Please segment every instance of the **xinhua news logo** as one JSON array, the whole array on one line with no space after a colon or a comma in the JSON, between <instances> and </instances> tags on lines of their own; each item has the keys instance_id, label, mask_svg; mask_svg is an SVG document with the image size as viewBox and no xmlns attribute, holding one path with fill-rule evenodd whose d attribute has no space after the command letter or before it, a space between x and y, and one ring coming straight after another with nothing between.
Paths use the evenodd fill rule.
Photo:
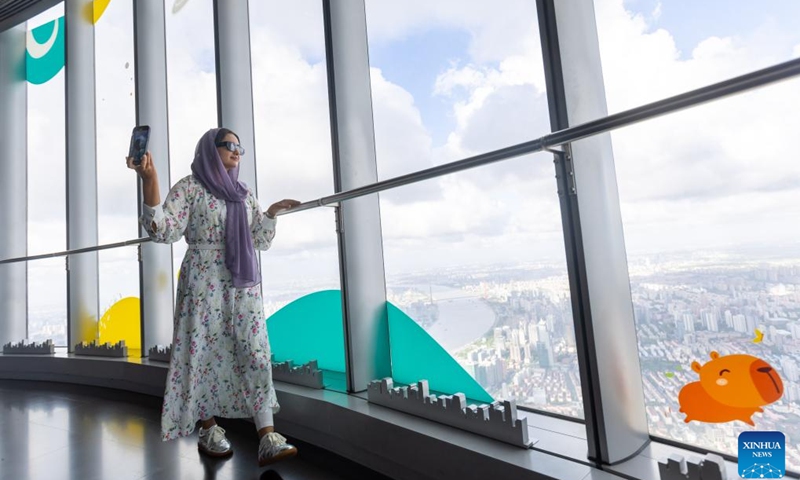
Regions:
<instances>
[{"instance_id":1,"label":"xinhua news logo","mask_svg":"<svg viewBox=\"0 0 800 480\"><path fill-rule=\"evenodd\" d=\"M783 433L775 431L747 431L740 434L738 438L738 473L741 478L782 478L785 473L785 437Z\"/></svg>"}]
</instances>

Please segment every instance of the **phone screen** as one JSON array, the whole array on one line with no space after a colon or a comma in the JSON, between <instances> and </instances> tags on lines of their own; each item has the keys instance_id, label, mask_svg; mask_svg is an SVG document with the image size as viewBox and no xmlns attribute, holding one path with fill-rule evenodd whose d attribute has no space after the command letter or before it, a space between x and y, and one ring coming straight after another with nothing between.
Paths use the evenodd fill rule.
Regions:
<instances>
[{"instance_id":1,"label":"phone screen","mask_svg":"<svg viewBox=\"0 0 800 480\"><path fill-rule=\"evenodd\" d=\"M150 129L149 126L138 126L134 128L131 138L131 141L128 156L133 158L133 165L140 165L143 156L146 152L148 146Z\"/></svg>"}]
</instances>

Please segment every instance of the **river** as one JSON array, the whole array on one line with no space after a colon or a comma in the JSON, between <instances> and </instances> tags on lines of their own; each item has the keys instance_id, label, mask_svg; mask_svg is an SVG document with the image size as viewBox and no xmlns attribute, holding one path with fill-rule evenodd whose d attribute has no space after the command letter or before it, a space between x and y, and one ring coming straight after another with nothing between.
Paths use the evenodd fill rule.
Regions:
<instances>
[{"instance_id":1,"label":"river","mask_svg":"<svg viewBox=\"0 0 800 480\"><path fill-rule=\"evenodd\" d=\"M470 344L481 337L494 326L496 316L490 306L476 295L460 290L448 287L435 285L429 286L416 285L413 287L425 292L432 291L434 303L438 306L438 320L429 327L427 332L450 353ZM466 295L475 295L473 298Z\"/></svg>"}]
</instances>

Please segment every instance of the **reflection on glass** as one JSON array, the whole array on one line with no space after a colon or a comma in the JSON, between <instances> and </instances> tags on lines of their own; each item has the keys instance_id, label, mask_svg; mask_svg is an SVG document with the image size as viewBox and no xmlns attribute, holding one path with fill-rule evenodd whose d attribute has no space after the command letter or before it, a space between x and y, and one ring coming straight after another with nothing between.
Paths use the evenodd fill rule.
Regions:
<instances>
[{"instance_id":1,"label":"reflection on glass","mask_svg":"<svg viewBox=\"0 0 800 480\"><path fill-rule=\"evenodd\" d=\"M715 0L699 2L663 2L652 0L625 2L621 0L594 0L601 59L609 109L614 113L796 58L799 52L800 34L795 23L800 14L800 3L792 0L774 0L765 8L755 2Z\"/></svg>"},{"instance_id":2,"label":"reflection on glass","mask_svg":"<svg viewBox=\"0 0 800 480\"><path fill-rule=\"evenodd\" d=\"M139 268L137 247L131 246L102 251L98 252L99 271L99 316L97 338L100 344L108 342L114 344L121 340L125 340L129 356L133 358L139 357L141 353L141 330L139 288Z\"/></svg>"},{"instance_id":3,"label":"reflection on glass","mask_svg":"<svg viewBox=\"0 0 800 480\"><path fill-rule=\"evenodd\" d=\"M63 257L31 261L27 262L28 266L28 341L41 342L51 338L55 346L67 346L67 306L66 261Z\"/></svg>"},{"instance_id":4,"label":"reflection on glass","mask_svg":"<svg viewBox=\"0 0 800 480\"><path fill-rule=\"evenodd\" d=\"M514 399L520 405L575 417L583 418L581 391L558 199L549 156L538 154L381 193L381 205L388 300L415 321L468 372L493 399ZM398 361L393 343L393 372ZM421 379L409 377L399 380L408 383Z\"/></svg>"},{"instance_id":5,"label":"reflection on glass","mask_svg":"<svg viewBox=\"0 0 800 480\"><path fill-rule=\"evenodd\" d=\"M505 0L497 2L424 2L412 4L367 0L366 6L376 147L379 177L385 179L527 141L550 132L535 2Z\"/></svg>"},{"instance_id":6,"label":"reflection on glass","mask_svg":"<svg viewBox=\"0 0 800 480\"><path fill-rule=\"evenodd\" d=\"M95 25L95 47L96 125L98 201L98 240L100 244L116 242L138 237L137 212L137 187L136 174L125 166L131 132L135 124L135 118L133 34L133 11L131 0L116 0L109 3L102 16Z\"/></svg>"},{"instance_id":7,"label":"reflection on glass","mask_svg":"<svg viewBox=\"0 0 800 480\"><path fill-rule=\"evenodd\" d=\"M794 80L647 122L612 133L642 370L646 403L651 434L736 456L738 433L749 430L777 430L785 433L787 469L800 470L800 451L795 439L800 437L800 348L800 224L792 219L800 218L800 172L793 143L786 140L795 137L800 118L797 109L800 81ZM677 398L683 386L700 378L691 368L693 360L705 365L713 349L722 355L747 354L763 359L775 369L784 383L783 397L752 417L755 427L739 421L716 424L693 421L686 423ZM763 333L763 341L757 341L756 329Z\"/></svg>"}]
</instances>

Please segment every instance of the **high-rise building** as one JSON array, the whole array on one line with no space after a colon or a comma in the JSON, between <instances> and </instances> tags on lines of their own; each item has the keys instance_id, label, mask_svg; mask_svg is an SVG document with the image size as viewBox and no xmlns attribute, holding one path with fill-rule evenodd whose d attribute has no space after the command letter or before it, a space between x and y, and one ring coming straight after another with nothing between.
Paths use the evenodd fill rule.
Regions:
<instances>
[{"instance_id":1,"label":"high-rise building","mask_svg":"<svg viewBox=\"0 0 800 480\"><path fill-rule=\"evenodd\" d=\"M537 324L535 321L531 321L528 323L528 327L529 343L535 344L538 340L538 333Z\"/></svg>"},{"instance_id":2,"label":"high-rise building","mask_svg":"<svg viewBox=\"0 0 800 480\"><path fill-rule=\"evenodd\" d=\"M532 344L526 343L522 348L522 359L524 364L529 364L533 363L534 359L533 354Z\"/></svg>"},{"instance_id":3,"label":"high-rise building","mask_svg":"<svg viewBox=\"0 0 800 480\"><path fill-rule=\"evenodd\" d=\"M550 335L549 335L547 323L544 321L540 321L537 326L537 336L538 342L543 342L549 344L550 340Z\"/></svg>"},{"instance_id":4,"label":"high-rise building","mask_svg":"<svg viewBox=\"0 0 800 480\"><path fill-rule=\"evenodd\" d=\"M526 330L525 325L523 321L520 321L518 330L517 328L519 339L520 344L523 345L527 344L528 342L526 338Z\"/></svg>"},{"instance_id":5,"label":"high-rise building","mask_svg":"<svg viewBox=\"0 0 800 480\"><path fill-rule=\"evenodd\" d=\"M498 352L503 350L505 347L505 340L504 333L502 329L497 327L493 329L493 337L495 348Z\"/></svg>"},{"instance_id":6,"label":"high-rise building","mask_svg":"<svg viewBox=\"0 0 800 480\"><path fill-rule=\"evenodd\" d=\"M734 325L733 316L730 310L726 310L724 313L724 317L726 326L730 329L730 328L734 328Z\"/></svg>"},{"instance_id":7,"label":"high-rise building","mask_svg":"<svg viewBox=\"0 0 800 480\"><path fill-rule=\"evenodd\" d=\"M549 368L553 366L555 362L554 360L554 356L552 347L549 342L539 341L537 344L537 346L539 365L544 368Z\"/></svg>"},{"instance_id":8,"label":"high-rise building","mask_svg":"<svg viewBox=\"0 0 800 480\"><path fill-rule=\"evenodd\" d=\"M733 327L735 331L742 333L747 333L749 330L748 322L744 315L740 314L737 314L732 316Z\"/></svg>"},{"instance_id":9,"label":"high-rise building","mask_svg":"<svg viewBox=\"0 0 800 480\"><path fill-rule=\"evenodd\" d=\"M512 343L509 349L510 354L509 358L512 363L519 365L522 363L522 347L512 342Z\"/></svg>"},{"instance_id":10,"label":"high-rise building","mask_svg":"<svg viewBox=\"0 0 800 480\"><path fill-rule=\"evenodd\" d=\"M746 333L753 333L758 326L757 319L755 316L751 315L746 315Z\"/></svg>"},{"instance_id":11,"label":"high-rise building","mask_svg":"<svg viewBox=\"0 0 800 480\"><path fill-rule=\"evenodd\" d=\"M685 313L681 316L684 326L684 331L687 333L691 333L695 331L695 324L693 315L690 313Z\"/></svg>"},{"instance_id":12,"label":"high-rise building","mask_svg":"<svg viewBox=\"0 0 800 480\"><path fill-rule=\"evenodd\" d=\"M703 311L702 315L701 313L702 320L707 330L713 332L719 332L719 327L718 320L715 313L712 311Z\"/></svg>"}]
</instances>

